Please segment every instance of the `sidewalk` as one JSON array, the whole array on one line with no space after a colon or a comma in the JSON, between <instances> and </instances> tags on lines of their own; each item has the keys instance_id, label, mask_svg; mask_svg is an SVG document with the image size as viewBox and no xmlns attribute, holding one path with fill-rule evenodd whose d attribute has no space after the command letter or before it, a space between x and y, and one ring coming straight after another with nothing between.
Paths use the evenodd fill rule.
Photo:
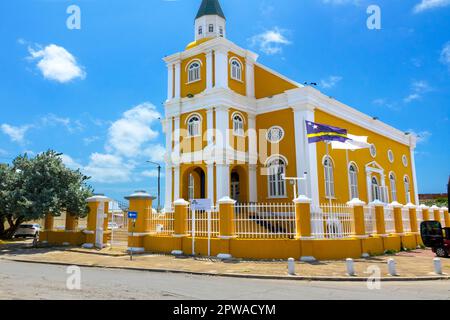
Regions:
<instances>
[{"instance_id":1,"label":"sidewalk","mask_svg":"<svg viewBox=\"0 0 450 320\"><path fill-rule=\"evenodd\" d=\"M282 278L287 277L287 261L256 261L242 260L222 261L212 258L175 257L167 255L148 254L134 255L133 262L123 250L115 249L92 250L77 248L43 248L39 249L25 248L0 251L0 259L4 259L27 262L46 263L83 266L170 272L180 272L197 274L231 276ZM443 268L445 274L439 276L434 274L433 263L434 254L429 250L416 250L409 252L403 252L396 255L391 255L355 260L356 277L350 277L346 275L346 266L345 261L320 261L313 263L296 262L296 271L298 279L317 280L365 280L370 274L366 271L369 266L379 266L382 277L391 280L396 279L400 280L425 279L450 279L450 259L441 259ZM387 262L388 258L396 258L398 277L392 277L387 274Z\"/></svg>"}]
</instances>

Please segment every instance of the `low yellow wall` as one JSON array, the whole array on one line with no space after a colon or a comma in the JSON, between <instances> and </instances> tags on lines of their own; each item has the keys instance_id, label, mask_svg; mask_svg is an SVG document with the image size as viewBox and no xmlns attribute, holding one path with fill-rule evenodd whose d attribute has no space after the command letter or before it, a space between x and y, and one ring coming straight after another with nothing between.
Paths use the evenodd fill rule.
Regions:
<instances>
[{"instance_id":1,"label":"low yellow wall","mask_svg":"<svg viewBox=\"0 0 450 320\"><path fill-rule=\"evenodd\" d=\"M402 244L404 248L409 249L416 249L418 244L417 241L416 235L412 234L408 234L406 235L401 237Z\"/></svg>"},{"instance_id":2,"label":"low yellow wall","mask_svg":"<svg viewBox=\"0 0 450 320\"><path fill-rule=\"evenodd\" d=\"M39 236L39 241L46 241L50 244L57 245L63 245L64 243L68 243L73 246L79 246L86 242L86 236L82 231L76 232L54 231L42 231Z\"/></svg>"}]
</instances>

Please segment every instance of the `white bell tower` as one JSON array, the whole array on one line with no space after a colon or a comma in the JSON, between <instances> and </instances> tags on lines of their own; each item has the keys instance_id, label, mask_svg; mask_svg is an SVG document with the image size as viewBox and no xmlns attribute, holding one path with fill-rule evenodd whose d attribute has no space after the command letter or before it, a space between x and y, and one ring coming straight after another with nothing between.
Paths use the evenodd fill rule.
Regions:
<instances>
[{"instance_id":1,"label":"white bell tower","mask_svg":"<svg viewBox=\"0 0 450 320\"><path fill-rule=\"evenodd\" d=\"M195 40L197 41L206 38L226 37L226 19L219 2L219 0L203 0L195 20Z\"/></svg>"}]
</instances>

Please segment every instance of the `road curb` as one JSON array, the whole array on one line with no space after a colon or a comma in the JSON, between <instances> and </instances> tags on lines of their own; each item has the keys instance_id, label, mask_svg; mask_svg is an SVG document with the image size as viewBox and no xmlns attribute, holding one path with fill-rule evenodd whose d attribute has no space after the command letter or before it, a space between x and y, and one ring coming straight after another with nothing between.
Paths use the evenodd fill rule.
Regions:
<instances>
[{"instance_id":1,"label":"road curb","mask_svg":"<svg viewBox=\"0 0 450 320\"><path fill-rule=\"evenodd\" d=\"M20 259L0 258L2 260L35 264L44 264L62 266L70 266L74 265L86 268L96 268L116 270L127 270L145 272L164 273L181 274L201 276L237 278L268 280L308 281L337 282L366 282L370 279L367 277L344 277L316 276L286 276L266 275L244 274L218 273L213 273L165 269L152 269L135 267L113 266L109 266L90 264L74 264L62 262L48 261L37 261ZM403 282L434 281L450 280L450 276L446 275L440 276L407 277L396 276L398 277L382 277L379 281L386 282Z\"/></svg>"}]
</instances>

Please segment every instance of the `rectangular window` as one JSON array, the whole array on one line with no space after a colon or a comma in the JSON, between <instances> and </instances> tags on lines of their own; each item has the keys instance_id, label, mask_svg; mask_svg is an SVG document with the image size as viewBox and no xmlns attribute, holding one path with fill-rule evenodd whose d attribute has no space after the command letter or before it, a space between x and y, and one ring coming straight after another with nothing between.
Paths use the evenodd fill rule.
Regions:
<instances>
[{"instance_id":1,"label":"rectangular window","mask_svg":"<svg viewBox=\"0 0 450 320\"><path fill-rule=\"evenodd\" d=\"M214 32L214 25L213 24L209 24L209 32L212 33Z\"/></svg>"},{"instance_id":2,"label":"rectangular window","mask_svg":"<svg viewBox=\"0 0 450 320\"><path fill-rule=\"evenodd\" d=\"M223 37L224 36L224 32L223 27L221 27L219 28L220 32L220 36Z\"/></svg>"},{"instance_id":3,"label":"rectangular window","mask_svg":"<svg viewBox=\"0 0 450 320\"><path fill-rule=\"evenodd\" d=\"M203 31L202 27L200 26L198 30L198 34L201 35L202 35Z\"/></svg>"}]
</instances>

